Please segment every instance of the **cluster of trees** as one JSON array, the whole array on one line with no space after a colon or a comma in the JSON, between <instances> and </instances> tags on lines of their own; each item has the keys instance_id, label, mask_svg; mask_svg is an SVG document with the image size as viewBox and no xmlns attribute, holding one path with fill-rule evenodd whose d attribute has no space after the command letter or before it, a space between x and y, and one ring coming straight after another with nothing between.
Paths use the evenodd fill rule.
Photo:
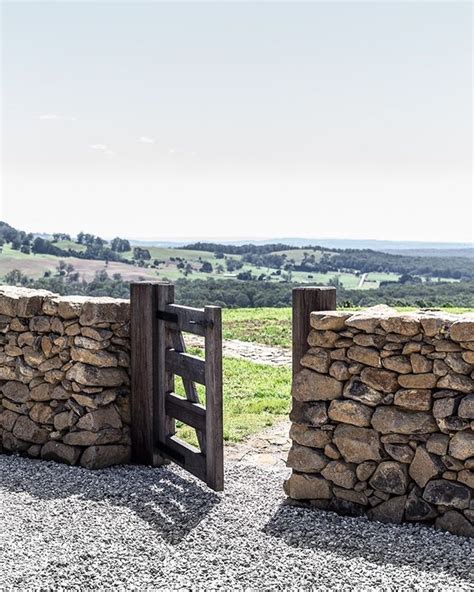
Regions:
<instances>
[{"instance_id":1,"label":"cluster of trees","mask_svg":"<svg viewBox=\"0 0 474 592\"><path fill-rule=\"evenodd\" d=\"M273 283L255 280L241 281L234 279L223 279L217 280L213 278L192 280L181 277L176 283L177 301L184 305L201 307L207 304L215 304L231 308L252 307L280 307L291 306L291 289L299 284L289 282ZM474 282L446 282L411 284L394 282L371 290L347 290L337 285L338 305L346 307L360 306L364 307L382 303L394 306L439 307L474 307ZM11 271L5 278L7 283L45 289L61 294L80 294L94 296L128 297L130 284L117 273L109 276L106 270L98 272L90 283L80 279L73 267L61 260L55 273L46 272L43 278L36 280L31 279L18 270Z\"/></svg>"},{"instance_id":2,"label":"cluster of trees","mask_svg":"<svg viewBox=\"0 0 474 592\"><path fill-rule=\"evenodd\" d=\"M260 245L253 244L235 245L222 244L214 243L198 242L183 246L182 249L200 251L206 251L216 253L216 256L221 258L223 254L243 255L248 254L262 254L271 253L277 251L283 251L293 249L294 247L280 243Z\"/></svg>"}]
</instances>

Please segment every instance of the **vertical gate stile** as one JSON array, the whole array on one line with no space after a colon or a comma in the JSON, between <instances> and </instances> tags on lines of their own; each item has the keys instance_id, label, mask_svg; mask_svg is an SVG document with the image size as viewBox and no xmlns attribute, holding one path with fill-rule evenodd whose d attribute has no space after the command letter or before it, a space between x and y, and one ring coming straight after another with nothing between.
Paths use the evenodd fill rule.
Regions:
<instances>
[{"instance_id":1,"label":"vertical gate stile","mask_svg":"<svg viewBox=\"0 0 474 592\"><path fill-rule=\"evenodd\" d=\"M224 484L223 455L223 396L222 373L222 340L221 307L205 306L205 369L206 391L206 440L207 444L206 453L207 460L206 467L206 483L217 492L223 490Z\"/></svg>"},{"instance_id":2,"label":"vertical gate stile","mask_svg":"<svg viewBox=\"0 0 474 592\"><path fill-rule=\"evenodd\" d=\"M158 340L156 323L154 322L156 306L155 287L153 283L131 283L131 309L130 313L131 329L131 412L132 420L131 424L132 458L135 463L152 465L154 458L154 442L155 424L157 415L156 404L156 377L157 373L156 354Z\"/></svg>"},{"instance_id":3,"label":"vertical gate stile","mask_svg":"<svg viewBox=\"0 0 474 592\"><path fill-rule=\"evenodd\" d=\"M154 323L157 324L158 344L157 352L158 366L156 402L157 412L157 417L155 447L160 443L166 445L167 441L167 437L174 434L174 420L169 417L166 412L166 393L174 391L174 375L166 370L166 348L172 347L172 343L170 331L166 325L166 321L162 319L158 319L156 314ZM167 304L174 304L174 285L165 283L156 283L157 303L156 313L165 311Z\"/></svg>"},{"instance_id":4,"label":"vertical gate stile","mask_svg":"<svg viewBox=\"0 0 474 592\"><path fill-rule=\"evenodd\" d=\"M311 328L310 323L310 313L314 311L336 310L336 288L332 287L298 287L293 289L292 294L292 372L294 377L300 368L300 360L309 348L307 341L308 336Z\"/></svg>"}]
</instances>

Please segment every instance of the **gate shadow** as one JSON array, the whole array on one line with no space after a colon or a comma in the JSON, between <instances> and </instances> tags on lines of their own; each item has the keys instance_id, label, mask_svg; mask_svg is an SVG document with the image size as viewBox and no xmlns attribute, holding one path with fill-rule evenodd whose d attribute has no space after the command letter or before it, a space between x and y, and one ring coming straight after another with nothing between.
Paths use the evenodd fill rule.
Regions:
<instances>
[{"instance_id":1,"label":"gate shadow","mask_svg":"<svg viewBox=\"0 0 474 592\"><path fill-rule=\"evenodd\" d=\"M325 551L336 555L345 560L359 558L374 564L374 569L390 565L403 569L411 567L421 571L440 573L445 573L448 577L471 573L473 547L473 540L455 536L445 531L435 529L423 524L382 524L371 521L364 517L353 518L339 515L333 512L284 503L283 502L262 530L268 535L282 539L288 545L302 549Z\"/></svg>"},{"instance_id":2,"label":"gate shadow","mask_svg":"<svg viewBox=\"0 0 474 592\"><path fill-rule=\"evenodd\" d=\"M143 466L117 466L93 471L77 467L71 467L51 462L1 455L1 474L0 488L11 492L26 493L40 500L66 500L73 495L76 499L104 503L129 509L148 524L166 543L177 544L191 532L220 500L218 495L190 477L183 478L178 474L179 470L165 466L154 468Z\"/></svg>"}]
</instances>

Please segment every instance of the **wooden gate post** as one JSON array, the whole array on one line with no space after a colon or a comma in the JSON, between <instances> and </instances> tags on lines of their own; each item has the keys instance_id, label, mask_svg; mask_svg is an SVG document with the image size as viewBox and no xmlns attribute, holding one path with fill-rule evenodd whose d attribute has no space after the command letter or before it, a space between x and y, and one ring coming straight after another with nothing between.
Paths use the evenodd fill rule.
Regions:
<instances>
[{"instance_id":1,"label":"wooden gate post","mask_svg":"<svg viewBox=\"0 0 474 592\"><path fill-rule=\"evenodd\" d=\"M131 419L132 461L139 464L153 465L157 418L156 397L158 362L158 330L156 321L157 301L156 283L131 283L131 312L130 316L131 346Z\"/></svg>"},{"instance_id":2,"label":"wooden gate post","mask_svg":"<svg viewBox=\"0 0 474 592\"><path fill-rule=\"evenodd\" d=\"M336 288L332 287L298 287L293 289L292 294L292 363L293 377L300 370L300 361L309 348L307 341L308 335L310 331L310 313L313 311L336 310Z\"/></svg>"}]
</instances>

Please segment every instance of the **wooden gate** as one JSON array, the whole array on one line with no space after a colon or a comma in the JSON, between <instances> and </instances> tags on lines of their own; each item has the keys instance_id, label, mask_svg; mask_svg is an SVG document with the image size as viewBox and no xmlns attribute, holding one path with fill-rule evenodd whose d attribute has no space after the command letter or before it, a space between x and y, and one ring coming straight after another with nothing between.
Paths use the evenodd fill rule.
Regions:
<instances>
[{"instance_id":1,"label":"wooden gate","mask_svg":"<svg viewBox=\"0 0 474 592\"><path fill-rule=\"evenodd\" d=\"M156 466L165 458L173 461L207 483L213 489L220 492L223 488L222 348L221 307L207 305L203 310L174 304L174 285L167 283L131 283L131 350L132 452L134 462ZM205 359L186 354L183 331L204 337ZM190 445L176 436L175 419L195 428L199 448ZM175 376L181 377L185 394L185 398L175 393ZM196 382L205 386L205 406L200 403Z\"/></svg>"}]
</instances>

